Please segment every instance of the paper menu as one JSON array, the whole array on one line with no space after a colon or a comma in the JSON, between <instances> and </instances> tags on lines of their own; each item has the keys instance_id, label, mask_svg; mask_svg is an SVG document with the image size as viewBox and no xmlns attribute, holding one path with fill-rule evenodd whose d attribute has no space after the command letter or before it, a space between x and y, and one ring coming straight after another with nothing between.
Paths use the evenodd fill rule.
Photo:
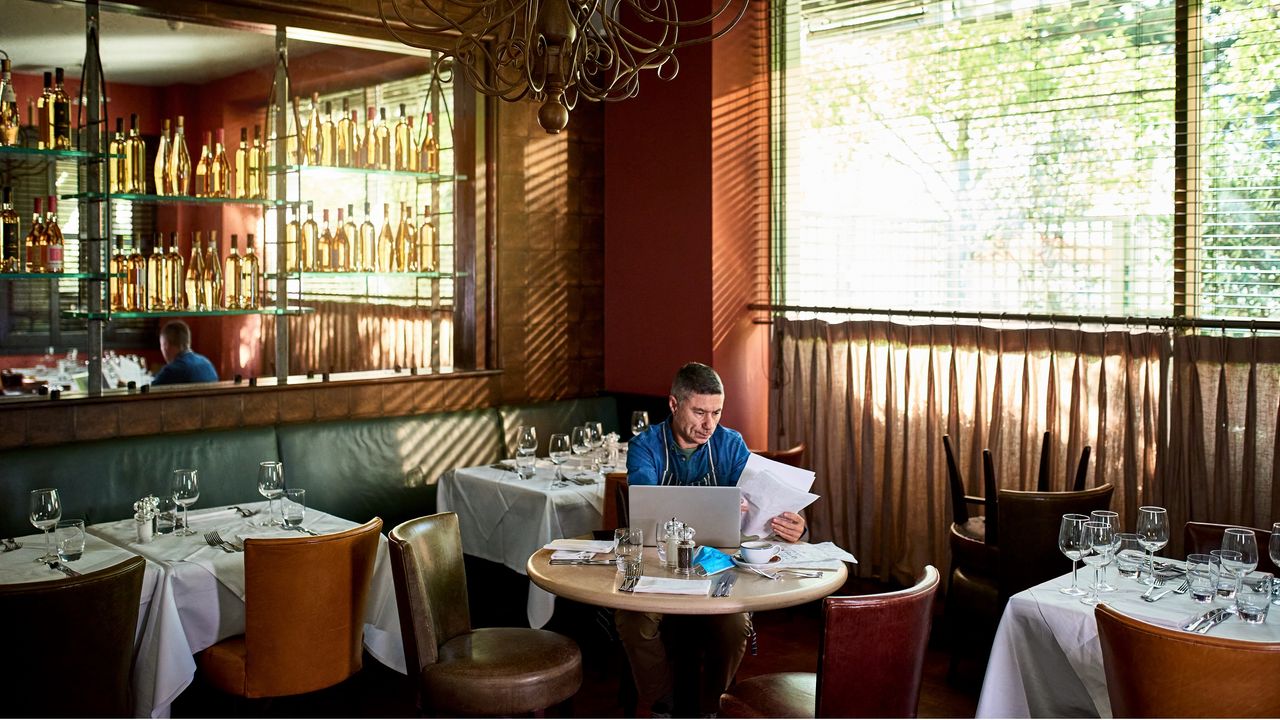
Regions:
<instances>
[{"instance_id":1,"label":"paper menu","mask_svg":"<svg viewBox=\"0 0 1280 720\"><path fill-rule=\"evenodd\" d=\"M816 500L820 497L809 492L816 476L812 471L791 466L751 454L739 478L738 486L747 505L743 520L742 534L750 536L765 537L771 533L769 521L783 512L797 512Z\"/></svg>"}]
</instances>

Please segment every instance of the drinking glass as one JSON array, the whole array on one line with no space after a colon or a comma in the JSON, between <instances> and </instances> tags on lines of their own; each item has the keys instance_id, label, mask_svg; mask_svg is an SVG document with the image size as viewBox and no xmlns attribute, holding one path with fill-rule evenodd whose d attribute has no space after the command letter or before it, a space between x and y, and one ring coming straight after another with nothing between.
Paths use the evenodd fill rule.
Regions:
<instances>
[{"instance_id":1,"label":"drinking glass","mask_svg":"<svg viewBox=\"0 0 1280 720\"><path fill-rule=\"evenodd\" d=\"M599 459L599 450L603 445L604 438L603 431L603 426L601 422L594 421L584 424L587 431L587 444L593 458L593 468L594 470Z\"/></svg>"},{"instance_id":2,"label":"drinking glass","mask_svg":"<svg viewBox=\"0 0 1280 720\"><path fill-rule=\"evenodd\" d=\"M281 506L283 525L287 527L302 527L305 519L306 504L305 499L305 489L299 488L288 488L283 493Z\"/></svg>"},{"instance_id":3,"label":"drinking glass","mask_svg":"<svg viewBox=\"0 0 1280 720\"><path fill-rule=\"evenodd\" d=\"M633 438L645 432L649 427L649 419L647 411L639 410L632 412L631 419L631 430Z\"/></svg>"},{"instance_id":4,"label":"drinking glass","mask_svg":"<svg viewBox=\"0 0 1280 720\"><path fill-rule=\"evenodd\" d=\"M517 457L530 456L535 456L537 448L537 434L535 426L521 425L518 430L517 453Z\"/></svg>"},{"instance_id":5,"label":"drinking glass","mask_svg":"<svg viewBox=\"0 0 1280 720\"><path fill-rule=\"evenodd\" d=\"M156 524L156 532L161 535L166 535L173 534L176 529L177 521L176 517L177 509L177 505L170 494L164 493L158 493Z\"/></svg>"},{"instance_id":6,"label":"drinking glass","mask_svg":"<svg viewBox=\"0 0 1280 720\"><path fill-rule=\"evenodd\" d=\"M1113 547L1114 531L1109 523L1096 521L1086 521L1084 525L1082 548L1082 560L1088 565L1092 566L1095 571L1095 578L1092 588L1092 593L1087 597L1081 598L1081 602L1090 605L1096 605L1100 600L1101 569L1109 562Z\"/></svg>"},{"instance_id":7,"label":"drinking glass","mask_svg":"<svg viewBox=\"0 0 1280 720\"><path fill-rule=\"evenodd\" d=\"M579 459L579 467L582 467L581 458L589 452L589 429L585 426L574 427L571 431L571 447L573 455Z\"/></svg>"},{"instance_id":8,"label":"drinking glass","mask_svg":"<svg viewBox=\"0 0 1280 720\"><path fill-rule=\"evenodd\" d=\"M615 531L616 547L615 551L618 569L627 577L632 577L640 574L642 563L643 535L642 530L638 528L619 528Z\"/></svg>"},{"instance_id":9,"label":"drinking glass","mask_svg":"<svg viewBox=\"0 0 1280 720\"><path fill-rule=\"evenodd\" d=\"M561 433L550 435L549 444L549 457L556 469L556 479L551 487L564 487L566 484L563 477L561 466L571 456L571 448L569 435Z\"/></svg>"},{"instance_id":10,"label":"drinking glass","mask_svg":"<svg viewBox=\"0 0 1280 720\"><path fill-rule=\"evenodd\" d=\"M1269 545L1269 554L1272 561L1276 566L1280 567L1280 521L1273 524L1272 532L1270 536ZM1278 589L1272 602L1273 604L1280 605L1280 589Z\"/></svg>"},{"instance_id":11,"label":"drinking glass","mask_svg":"<svg viewBox=\"0 0 1280 720\"><path fill-rule=\"evenodd\" d=\"M274 461L260 462L258 477L258 492L268 500L269 508L269 514L267 519L260 522L262 527L282 525L275 517L275 500L281 496L285 487L282 463Z\"/></svg>"},{"instance_id":12,"label":"drinking glass","mask_svg":"<svg viewBox=\"0 0 1280 720\"><path fill-rule=\"evenodd\" d=\"M1251 624L1260 624L1265 622L1271 599L1272 579L1272 574L1265 572L1249 572L1241 575L1236 600L1238 615L1243 622Z\"/></svg>"},{"instance_id":13,"label":"drinking glass","mask_svg":"<svg viewBox=\"0 0 1280 720\"><path fill-rule=\"evenodd\" d=\"M174 471L171 488L174 501L183 508L183 528L175 532L175 535L188 536L196 534L189 524L189 506L197 501L199 496L198 473L197 469L179 469Z\"/></svg>"},{"instance_id":14,"label":"drinking glass","mask_svg":"<svg viewBox=\"0 0 1280 720\"><path fill-rule=\"evenodd\" d=\"M72 520L63 520L58 522L54 531L55 544L58 559L65 562L77 561L81 558L84 551L86 538L83 520L76 519Z\"/></svg>"},{"instance_id":15,"label":"drinking glass","mask_svg":"<svg viewBox=\"0 0 1280 720\"><path fill-rule=\"evenodd\" d=\"M1119 516L1117 512L1106 510L1095 510L1090 513L1090 521L1104 522L1112 528L1113 545L1106 561L1102 568L1101 582L1098 586L1098 592L1106 593L1113 592L1118 589L1107 582L1106 565L1116 564L1116 554L1119 548L1120 541L1119 534Z\"/></svg>"},{"instance_id":16,"label":"drinking glass","mask_svg":"<svg viewBox=\"0 0 1280 720\"><path fill-rule=\"evenodd\" d=\"M50 533L56 526L61 517L61 508L60 497L56 488L44 488L30 491L29 519L33 526L45 533L45 553L33 562L52 562L58 559L52 547Z\"/></svg>"},{"instance_id":17,"label":"drinking glass","mask_svg":"<svg viewBox=\"0 0 1280 720\"><path fill-rule=\"evenodd\" d=\"M1238 551L1226 550L1211 550L1210 555L1215 558L1215 563L1218 569L1218 580L1217 587L1219 596L1228 599L1233 599L1236 593L1239 576L1239 569L1242 564L1241 556Z\"/></svg>"},{"instance_id":18,"label":"drinking glass","mask_svg":"<svg viewBox=\"0 0 1280 720\"><path fill-rule=\"evenodd\" d=\"M1189 590L1192 601L1203 604L1210 603L1216 594L1218 581L1217 568L1213 556L1206 554L1188 554L1187 559L1186 571L1189 584Z\"/></svg>"},{"instance_id":19,"label":"drinking glass","mask_svg":"<svg viewBox=\"0 0 1280 720\"><path fill-rule=\"evenodd\" d=\"M1229 528L1224 533L1221 549L1237 551L1241 554L1241 563L1240 570L1241 574L1252 572L1257 568L1259 556L1256 538L1252 530L1244 528Z\"/></svg>"},{"instance_id":20,"label":"drinking glass","mask_svg":"<svg viewBox=\"0 0 1280 720\"><path fill-rule=\"evenodd\" d=\"M1079 588L1077 581L1077 566L1084 552L1084 524L1089 521L1087 516L1079 514L1064 514L1060 525L1059 542L1059 549L1067 557L1072 560L1072 583L1070 587L1059 589L1063 594L1074 596L1084 595L1085 591Z\"/></svg>"},{"instance_id":21,"label":"drinking glass","mask_svg":"<svg viewBox=\"0 0 1280 720\"><path fill-rule=\"evenodd\" d=\"M1119 576L1125 578L1136 578L1145 560L1145 553L1141 547L1137 533L1116 533L1117 545L1116 562Z\"/></svg>"},{"instance_id":22,"label":"drinking glass","mask_svg":"<svg viewBox=\"0 0 1280 720\"><path fill-rule=\"evenodd\" d=\"M1166 509L1153 506L1144 506L1139 508L1139 515L1137 525L1137 532L1140 544L1147 552L1149 575L1142 581L1149 585L1156 585L1158 581L1155 576L1154 559L1154 552L1161 549L1167 544L1169 537L1169 529Z\"/></svg>"},{"instance_id":23,"label":"drinking glass","mask_svg":"<svg viewBox=\"0 0 1280 720\"><path fill-rule=\"evenodd\" d=\"M667 542L669 538L668 525L670 521L662 520L658 520L655 525L655 546L660 566L667 567Z\"/></svg>"}]
</instances>

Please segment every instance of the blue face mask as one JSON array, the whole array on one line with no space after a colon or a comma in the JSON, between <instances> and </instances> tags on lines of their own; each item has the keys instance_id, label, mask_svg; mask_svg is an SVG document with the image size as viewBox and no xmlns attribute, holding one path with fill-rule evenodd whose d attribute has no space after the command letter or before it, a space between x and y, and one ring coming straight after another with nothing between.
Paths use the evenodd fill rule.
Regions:
<instances>
[{"instance_id":1,"label":"blue face mask","mask_svg":"<svg viewBox=\"0 0 1280 720\"><path fill-rule=\"evenodd\" d=\"M733 567L734 563L730 557L716 548L708 546L700 546L693 559L693 565L699 569L699 573L704 576L710 576Z\"/></svg>"}]
</instances>

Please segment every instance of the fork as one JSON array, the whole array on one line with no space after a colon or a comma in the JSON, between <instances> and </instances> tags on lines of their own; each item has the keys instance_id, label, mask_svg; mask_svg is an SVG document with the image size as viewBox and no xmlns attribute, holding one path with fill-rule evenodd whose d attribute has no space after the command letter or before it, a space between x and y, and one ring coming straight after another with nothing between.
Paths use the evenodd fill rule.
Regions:
<instances>
[{"instance_id":1,"label":"fork","mask_svg":"<svg viewBox=\"0 0 1280 720\"><path fill-rule=\"evenodd\" d=\"M258 514L259 510L251 510L247 509L237 506L230 506L230 509L235 511L241 516L245 518L251 517Z\"/></svg>"},{"instance_id":2,"label":"fork","mask_svg":"<svg viewBox=\"0 0 1280 720\"><path fill-rule=\"evenodd\" d=\"M1139 597L1148 602L1154 603L1172 592L1179 594L1188 592L1190 579L1186 579L1176 588L1165 589L1161 592L1154 594L1145 594Z\"/></svg>"},{"instance_id":3,"label":"fork","mask_svg":"<svg viewBox=\"0 0 1280 720\"><path fill-rule=\"evenodd\" d=\"M205 541L209 546L218 548L227 553L233 552L220 542L220 537L217 537L215 531L208 531L203 536Z\"/></svg>"},{"instance_id":4,"label":"fork","mask_svg":"<svg viewBox=\"0 0 1280 720\"><path fill-rule=\"evenodd\" d=\"M243 552L243 546L227 540L221 537L220 531L216 530L211 531L213 536L221 545L229 548L233 552Z\"/></svg>"},{"instance_id":5,"label":"fork","mask_svg":"<svg viewBox=\"0 0 1280 720\"><path fill-rule=\"evenodd\" d=\"M625 578L623 583L619 587L619 592L633 592L635 586L638 582L640 575Z\"/></svg>"}]
</instances>

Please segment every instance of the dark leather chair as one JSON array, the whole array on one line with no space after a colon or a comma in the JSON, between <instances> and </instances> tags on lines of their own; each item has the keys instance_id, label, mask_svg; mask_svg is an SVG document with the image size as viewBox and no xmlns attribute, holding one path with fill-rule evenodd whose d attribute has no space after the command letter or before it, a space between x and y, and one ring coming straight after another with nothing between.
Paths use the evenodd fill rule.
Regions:
<instances>
[{"instance_id":1,"label":"dark leather chair","mask_svg":"<svg viewBox=\"0 0 1280 720\"><path fill-rule=\"evenodd\" d=\"M1206 554L1213 550L1220 549L1225 531L1230 528L1246 526L1199 522L1187 522L1184 526L1184 548L1186 554L1199 553ZM1270 531L1257 528L1247 528L1253 531L1257 543L1259 556L1257 570L1274 574L1280 574L1280 570L1271 559L1269 553Z\"/></svg>"},{"instance_id":2,"label":"dark leather chair","mask_svg":"<svg viewBox=\"0 0 1280 720\"><path fill-rule=\"evenodd\" d=\"M1050 432L1044 432L1038 471L1037 486L1037 492L1052 492L1051 471L1051 444L1052 440ZM1086 484L1088 462L1091 455L1091 446L1086 445L1082 450L1071 487L1074 492L1084 491Z\"/></svg>"},{"instance_id":3,"label":"dark leather chair","mask_svg":"<svg viewBox=\"0 0 1280 720\"><path fill-rule=\"evenodd\" d=\"M994 572L997 528L989 535L988 519L994 524L996 520L988 504L988 498L996 497L996 485L994 471L984 473L984 497L966 495L965 485L949 435L943 435L943 444L947 466L952 514L949 536L952 555L952 570L958 567L966 568L970 572ZM982 508L982 514L971 515L969 511L970 504ZM984 451L984 464L990 466L989 451Z\"/></svg>"},{"instance_id":4,"label":"dark leather chair","mask_svg":"<svg viewBox=\"0 0 1280 720\"><path fill-rule=\"evenodd\" d=\"M389 534L393 570L407 665L410 677L416 679L419 707L433 715L507 716L537 712L560 703L575 695L582 682L581 652L573 640L549 631L526 628L472 628L458 520L455 513L442 513L404 522Z\"/></svg>"},{"instance_id":5,"label":"dark leather chair","mask_svg":"<svg viewBox=\"0 0 1280 720\"><path fill-rule=\"evenodd\" d=\"M1106 484L1079 492L1040 492L1009 490L998 490L998 503L1001 525L999 588L1001 602L1016 593L1062 574L1069 569L1070 561L1058 549L1058 536L1062 515L1070 513L1089 515L1090 511L1109 509L1113 490L1113 485Z\"/></svg>"},{"instance_id":6,"label":"dark leather chair","mask_svg":"<svg viewBox=\"0 0 1280 720\"><path fill-rule=\"evenodd\" d=\"M1280 643L1264 643L1198 635L1146 623L1124 615L1101 603L1095 613L1111 709L1114 717L1174 718L1179 717L1280 717L1280 684L1273 680L1280 675Z\"/></svg>"},{"instance_id":7,"label":"dark leather chair","mask_svg":"<svg viewBox=\"0 0 1280 720\"><path fill-rule=\"evenodd\" d=\"M0 617L5 618L5 639L9 655L3 674L5 693L3 715L13 717L130 717L133 712L131 674L145 559L134 557L110 567L76 577L37 582L0 585Z\"/></svg>"},{"instance_id":8,"label":"dark leather chair","mask_svg":"<svg viewBox=\"0 0 1280 720\"><path fill-rule=\"evenodd\" d=\"M613 472L605 475L604 505L602 513L602 529L609 531L609 538L612 539L612 531L619 527L627 527L629 521L628 492L629 485L626 472Z\"/></svg>"},{"instance_id":9,"label":"dark leather chair","mask_svg":"<svg viewBox=\"0 0 1280 720\"><path fill-rule=\"evenodd\" d=\"M340 683L361 669L365 609L383 521L378 518L341 533L283 538L249 538L245 540L245 634L223 640L196 655L200 673L219 691L247 698L279 697L316 691Z\"/></svg>"},{"instance_id":10,"label":"dark leather chair","mask_svg":"<svg viewBox=\"0 0 1280 720\"><path fill-rule=\"evenodd\" d=\"M802 463L804 452L806 448L805 443L802 442L788 449L772 451L768 450L752 450L751 452L765 458L796 467L803 467Z\"/></svg>"},{"instance_id":11,"label":"dark leather chair","mask_svg":"<svg viewBox=\"0 0 1280 720\"><path fill-rule=\"evenodd\" d=\"M949 436L943 435L943 446L947 465L952 514L949 530L951 557L944 622L951 651L949 675L955 679L961 657L984 658L999 617L993 611L998 602L996 574L998 570L999 550L996 542L999 529L994 500L998 494L993 461L989 450L983 450L984 476L984 497L967 496L962 473ZM969 505L980 507L982 515L970 515Z\"/></svg>"},{"instance_id":12,"label":"dark leather chair","mask_svg":"<svg viewBox=\"0 0 1280 720\"><path fill-rule=\"evenodd\" d=\"M939 583L939 572L927 565L920 579L912 588L888 593L847 597L827 597L824 602L824 623L817 674L791 672L762 675L739 682L721 696L720 717L916 717L924 658L930 632L933 600Z\"/></svg>"}]
</instances>

